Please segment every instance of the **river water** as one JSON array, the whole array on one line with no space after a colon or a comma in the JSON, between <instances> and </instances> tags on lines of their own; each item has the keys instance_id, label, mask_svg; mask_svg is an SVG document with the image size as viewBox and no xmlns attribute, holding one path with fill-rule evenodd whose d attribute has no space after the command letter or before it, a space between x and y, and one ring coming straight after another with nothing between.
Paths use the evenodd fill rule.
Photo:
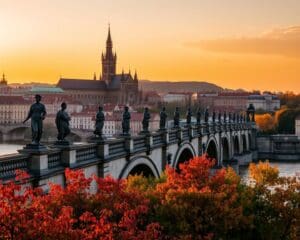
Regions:
<instances>
[{"instance_id":1,"label":"river water","mask_svg":"<svg viewBox=\"0 0 300 240\"><path fill-rule=\"evenodd\" d=\"M279 170L281 176L295 176L296 173L300 174L300 162L295 162L291 163L285 162L271 162L270 164L273 166L277 166ZM0 156L2 155L15 153L19 152L16 150L21 149L22 149L24 145L18 144L0 144ZM247 167L244 167L239 169L239 173L243 179L247 179L248 177L248 171Z\"/></svg>"}]
</instances>

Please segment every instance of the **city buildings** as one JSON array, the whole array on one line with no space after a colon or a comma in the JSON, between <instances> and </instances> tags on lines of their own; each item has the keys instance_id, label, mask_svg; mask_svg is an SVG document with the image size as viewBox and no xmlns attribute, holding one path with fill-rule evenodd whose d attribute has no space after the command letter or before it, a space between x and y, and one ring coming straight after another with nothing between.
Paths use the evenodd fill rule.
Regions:
<instances>
[{"instance_id":1,"label":"city buildings","mask_svg":"<svg viewBox=\"0 0 300 240\"><path fill-rule=\"evenodd\" d=\"M138 77L136 71L133 77L130 71L125 74L123 70L121 74L116 74L117 64L117 56L115 52L113 54L113 47L112 40L109 27L106 43L106 52L103 54L101 59L102 63L102 74L97 78L96 74L94 74L93 79L80 79L60 78L57 86L61 88L70 96L75 100L81 101L83 104L87 104L94 103L92 104L114 103L131 104L136 104L139 100Z\"/></svg>"},{"instance_id":2,"label":"city buildings","mask_svg":"<svg viewBox=\"0 0 300 240\"><path fill-rule=\"evenodd\" d=\"M20 96L0 96L0 124L12 124L21 123L27 116L28 112L31 102L27 100Z\"/></svg>"},{"instance_id":3,"label":"city buildings","mask_svg":"<svg viewBox=\"0 0 300 240\"><path fill-rule=\"evenodd\" d=\"M118 106L115 106L112 111L104 107L105 119L103 130L103 135L110 137L118 135L122 133L122 120L123 108L121 112ZM93 131L95 128L95 120L96 112L83 111L83 112L71 114L71 119L70 124L71 128L75 129L88 130ZM130 131L132 135L138 135L142 129L142 125L143 113L139 113L130 108L131 113L130 126ZM149 126L149 131L156 131L159 127L159 114L152 114Z\"/></svg>"},{"instance_id":4,"label":"city buildings","mask_svg":"<svg viewBox=\"0 0 300 240\"><path fill-rule=\"evenodd\" d=\"M247 92L221 92L219 93L198 93L198 101L201 107L206 108L206 107L211 108L217 110L238 111L242 111L248 107L252 103L256 110L270 111L274 111L280 108L280 102L279 98L275 95L270 94L266 93L260 94L255 94Z\"/></svg>"},{"instance_id":5,"label":"city buildings","mask_svg":"<svg viewBox=\"0 0 300 240\"><path fill-rule=\"evenodd\" d=\"M162 101L165 103L176 103L186 104L190 103L192 98L192 94L190 93L170 92L162 96Z\"/></svg>"},{"instance_id":6,"label":"city buildings","mask_svg":"<svg viewBox=\"0 0 300 240\"><path fill-rule=\"evenodd\" d=\"M12 90L11 87L8 86L6 78L4 72L0 81L0 94L3 95L10 95Z\"/></svg>"}]
</instances>

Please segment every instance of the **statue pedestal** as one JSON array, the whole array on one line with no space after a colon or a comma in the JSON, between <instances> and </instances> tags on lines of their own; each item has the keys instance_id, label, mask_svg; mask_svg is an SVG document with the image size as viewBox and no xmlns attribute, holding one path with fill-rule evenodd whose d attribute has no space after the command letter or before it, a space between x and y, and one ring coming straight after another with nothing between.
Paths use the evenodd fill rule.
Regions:
<instances>
[{"instance_id":1,"label":"statue pedestal","mask_svg":"<svg viewBox=\"0 0 300 240\"><path fill-rule=\"evenodd\" d=\"M106 139L106 137L105 137L101 135L102 136L95 136L91 137L88 141L90 143L103 143Z\"/></svg>"},{"instance_id":2,"label":"statue pedestal","mask_svg":"<svg viewBox=\"0 0 300 240\"><path fill-rule=\"evenodd\" d=\"M73 144L66 140L59 140L54 143L54 147L68 147L72 145Z\"/></svg>"},{"instance_id":3,"label":"statue pedestal","mask_svg":"<svg viewBox=\"0 0 300 240\"><path fill-rule=\"evenodd\" d=\"M39 144L27 144L23 149L19 150L18 151L23 154L28 154L29 156L28 167L31 173L32 174L38 176L43 175L41 174L47 173L48 169L48 157L49 149L43 145Z\"/></svg>"},{"instance_id":4,"label":"statue pedestal","mask_svg":"<svg viewBox=\"0 0 300 240\"><path fill-rule=\"evenodd\" d=\"M44 153L48 151L48 148L45 146L41 144L35 144L29 143L31 144L26 144L26 146L22 148L24 149L18 150L20 153L25 153L30 154L30 153L34 154L34 153L38 154L40 153Z\"/></svg>"}]
</instances>

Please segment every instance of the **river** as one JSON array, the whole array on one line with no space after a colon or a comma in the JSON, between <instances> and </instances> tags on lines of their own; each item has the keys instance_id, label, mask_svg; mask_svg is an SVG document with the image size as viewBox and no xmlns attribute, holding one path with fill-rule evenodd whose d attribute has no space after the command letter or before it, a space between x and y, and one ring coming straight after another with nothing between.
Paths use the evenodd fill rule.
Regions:
<instances>
[{"instance_id":1,"label":"river","mask_svg":"<svg viewBox=\"0 0 300 240\"><path fill-rule=\"evenodd\" d=\"M300 162L295 162L291 163L285 162L271 162L270 164L273 166L277 166L279 170L281 176L295 176L295 174L300 172ZM18 144L6 144L2 143L1 145L0 143L0 156L2 155L16 153L18 149L22 149L24 145ZM247 179L248 175L248 171L247 167L244 167L239 169L239 173L243 179Z\"/></svg>"}]
</instances>

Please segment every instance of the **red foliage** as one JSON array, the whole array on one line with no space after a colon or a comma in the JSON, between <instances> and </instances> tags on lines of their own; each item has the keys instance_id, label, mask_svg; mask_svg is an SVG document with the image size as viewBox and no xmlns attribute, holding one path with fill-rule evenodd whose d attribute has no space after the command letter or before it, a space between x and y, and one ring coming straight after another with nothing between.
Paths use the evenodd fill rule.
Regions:
<instances>
[{"instance_id":1,"label":"red foliage","mask_svg":"<svg viewBox=\"0 0 300 240\"><path fill-rule=\"evenodd\" d=\"M29 187L23 189L12 181L6 184L0 184L0 239L84 239L88 240L93 239L126 239L143 240L158 239L160 235L160 228L159 224L148 221L148 205L149 201L140 193L133 191L125 191L125 186L124 181L118 181L109 177L104 179L94 177L98 184L98 191L92 195L89 190L93 178L85 178L82 171L74 171L66 170L67 187L63 188L60 186L52 184L48 194L43 194L40 188L33 189Z\"/></svg>"}]
</instances>

